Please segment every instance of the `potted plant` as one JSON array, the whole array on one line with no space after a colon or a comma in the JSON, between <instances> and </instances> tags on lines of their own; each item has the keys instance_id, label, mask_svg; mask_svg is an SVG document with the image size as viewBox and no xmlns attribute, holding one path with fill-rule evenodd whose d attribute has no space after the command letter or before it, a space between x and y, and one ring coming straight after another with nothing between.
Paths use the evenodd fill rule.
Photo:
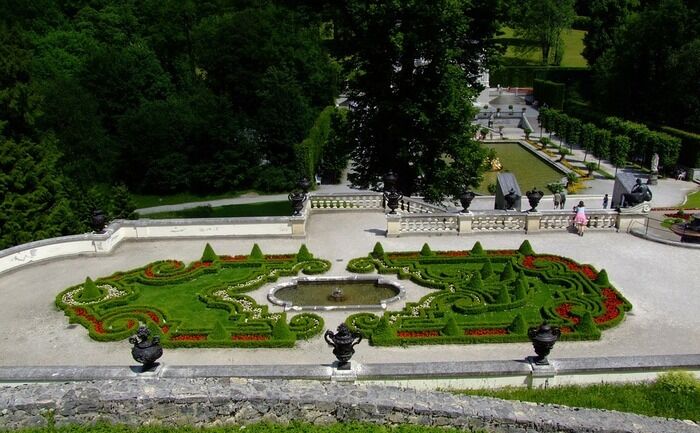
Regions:
<instances>
[{"instance_id":1,"label":"potted plant","mask_svg":"<svg viewBox=\"0 0 700 433\"><path fill-rule=\"evenodd\" d=\"M593 173L597 166L597 163L593 162L588 162L584 164L588 171L587 176L587 177L591 177Z\"/></svg>"},{"instance_id":2,"label":"potted plant","mask_svg":"<svg viewBox=\"0 0 700 433\"><path fill-rule=\"evenodd\" d=\"M513 109L514 109L513 105L510 105L508 106L510 114L512 115L513 113Z\"/></svg>"},{"instance_id":3,"label":"potted plant","mask_svg":"<svg viewBox=\"0 0 700 433\"><path fill-rule=\"evenodd\" d=\"M479 131L480 135L482 140L485 140L487 135L489 131L487 128L481 128Z\"/></svg>"}]
</instances>

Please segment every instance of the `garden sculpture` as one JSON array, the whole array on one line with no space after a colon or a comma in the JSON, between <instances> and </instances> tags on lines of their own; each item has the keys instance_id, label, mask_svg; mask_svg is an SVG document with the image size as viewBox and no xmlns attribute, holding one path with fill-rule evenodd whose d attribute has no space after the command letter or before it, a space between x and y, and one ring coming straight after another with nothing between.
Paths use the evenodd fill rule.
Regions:
<instances>
[{"instance_id":1,"label":"garden sculpture","mask_svg":"<svg viewBox=\"0 0 700 433\"><path fill-rule=\"evenodd\" d=\"M399 201L404 197L398 190L396 185L398 180L397 175L390 170L384 177L384 199L386 203L390 210L389 214L396 214L396 210L399 206Z\"/></svg>"},{"instance_id":2,"label":"garden sculpture","mask_svg":"<svg viewBox=\"0 0 700 433\"><path fill-rule=\"evenodd\" d=\"M461 212L465 213L469 213L468 208L470 207L471 203L474 198L476 194L470 190L466 190L460 195L459 200L460 198L460 204L461 204L463 208Z\"/></svg>"},{"instance_id":3,"label":"garden sculpture","mask_svg":"<svg viewBox=\"0 0 700 433\"><path fill-rule=\"evenodd\" d=\"M92 212L91 221L91 225L94 232L99 234L103 232L106 222L106 217L102 210L97 209Z\"/></svg>"},{"instance_id":4,"label":"garden sculpture","mask_svg":"<svg viewBox=\"0 0 700 433\"><path fill-rule=\"evenodd\" d=\"M160 358L163 354L163 350L160 344L160 340L158 336L154 336L149 342L150 330L145 326L140 326L137 331L136 335L129 338L129 342L134 345L132 349L132 356L137 362L142 363L142 372L147 371L156 365L156 360Z\"/></svg>"},{"instance_id":5,"label":"garden sculpture","mask_svg":"<svg viewBox=\"0 0 700 433\"><path fill-rule=\"evenodd\" d=\"M333 353L339 361L337 368L340 370L350 370L350 359L355 352L354 347L362 341L362 336L358 333L351 332L345 323L341 323L338 327L335 335L331 330L327 330L324 336L326 343L334 347Z\"/></svg>"},{"instance_id":6,"label":"garden sculpture","mask_svg":"<svg viewBox=\"0 0 700 433\"><path fill-rule=\"evenodd\" d=\"M652 193L648 186L642 182L641 178L637 178L635 186L632 189L630 193L626 193L622 194L621 205L620 207L631 207L646 201L651 201L652 197Z\"/></svg>"},{"instance_id":7,"label":"garden sculpture","mask_svg":"<svg viewBox=\"0 0 700 433\"><path fill-rule=\"evenodd\" d=\"M536 209L540 201L544 195L544 193L543 192L538 190L534 187L531 191L527 191L526 194L527 197L531 208L528 212L536 212Z\"/></svg>"}]
</instances>

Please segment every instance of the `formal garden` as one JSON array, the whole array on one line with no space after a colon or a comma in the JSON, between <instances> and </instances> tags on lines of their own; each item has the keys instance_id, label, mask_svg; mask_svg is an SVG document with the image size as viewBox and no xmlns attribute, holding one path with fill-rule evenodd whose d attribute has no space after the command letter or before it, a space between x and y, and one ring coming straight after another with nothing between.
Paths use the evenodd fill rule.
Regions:
<instances>
[{"instance_id":1,"label":"formal garden","mask_svg":"<svg viewBox=\"0 0 700 433\"><path fill-rule=\"evenodd\" d=\"M276 280L281 276L322 273L331 268L328 261L313 258L304 244L296 254L278 255L264 255L256 243L249 255L231 256L219 255L207 244L201 259L187 265L177 260L158 261L139 268L91 281L90 277L82 284L67 289L57 296L56 303L74 323L79 323L88 329L90 337L98 341L112 341L123 340L135 333L139 323L146 323L152 333L160 336L163 347L292 347L297 339L307 338L320 333L324 325L323 318L314 314L298 314L288 322L284 313L273 314L244 294Z\"/></svg>"},{"instance_id":2,"label":"formal garden","mask_svg":"<svg viewBox=\"0 0 700 433\"><path fill-rule=\"evenodd\" d=\"M484 250L478 241L469 251L432 251L426 243L420 252L384 252L380 242L367 257L351 259L346 269L355 273L379 272L410 280L434 291L415 302L410 302L400 311L388 311L380 316L366 312L351 314L345 321L351 330L361 333L375 346L430 344L457 344L528 341L528 328L545 321L560 328L563 341L599 339L603 330L619 324L632 306L610 283L606 272L561 256L535 253L526 240L518 250ZM304 244L296 254L264 255L256 243L249 255L219 255L207 244L201 259L187 265L179 260L163 260L93 281L89 278L82 284L68 288L56 296L56 304L74 322L86 327L91 338L98 341L118 341L133 335L140 323L146 323L152 334L159 335L164 347L293 347L296 340L314 337L324 329L323 318L313 313L296 314L288 321L285 313L273 313L246 294L284 276L326 273L331 262L313 257Z\"/></svg>"}]
</instances>

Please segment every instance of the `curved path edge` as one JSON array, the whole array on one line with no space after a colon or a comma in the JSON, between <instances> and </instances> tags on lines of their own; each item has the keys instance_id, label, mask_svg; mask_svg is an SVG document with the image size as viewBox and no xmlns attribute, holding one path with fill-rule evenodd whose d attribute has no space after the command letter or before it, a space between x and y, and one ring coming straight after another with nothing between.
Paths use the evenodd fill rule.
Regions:
<instances>
[{"instance_id":1,"label":"curved path edge","mask_svg":"<svg viewBox=\"0 0 700 433\"><path fill-rule=\"evenodd\" d=\"M389 425L409 423L413 424L457 427L469 430L478 429L499 432L564 432L633 433L700 432L700 426L690 421L673 420L612 411L573 408L469 396L460 396L442 392L422 391L391 387L298 381L211 378L207 379L161 379L156 383L140 380L91 382L60 384L33 384L0 388L0 427L7 428L47 425L50 418L57 425L103 421L141 426L145 421L167 425L188 424L199 426L214 424L246 424L264 421L284 423L294 420L323 424L352 421L361 421Z\"/></svg>"}]
</instances>

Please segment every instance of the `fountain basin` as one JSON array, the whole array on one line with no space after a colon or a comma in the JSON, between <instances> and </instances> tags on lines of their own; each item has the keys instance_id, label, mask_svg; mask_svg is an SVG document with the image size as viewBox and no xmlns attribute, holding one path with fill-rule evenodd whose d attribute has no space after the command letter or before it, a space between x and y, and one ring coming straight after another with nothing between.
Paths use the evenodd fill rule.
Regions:
<instances>
[{"instance_id":1,"label":"fountain basin","mask_svg":"<svg viewBox=\"0 0 700 433\"><path fill-rule=\"evenodd\" d=\"M290 281L276 285L268 292L268 300L275 305L283 306L286 311L321 310L329 311L336 310L351 310L386 309L387 305L405 298L405 290L400 283L380 276L359 276L329 277L304 277L294 278ZM330 295L338 288L342 289L343 299L334 298Z\"/></svg>"}]
</instances>

